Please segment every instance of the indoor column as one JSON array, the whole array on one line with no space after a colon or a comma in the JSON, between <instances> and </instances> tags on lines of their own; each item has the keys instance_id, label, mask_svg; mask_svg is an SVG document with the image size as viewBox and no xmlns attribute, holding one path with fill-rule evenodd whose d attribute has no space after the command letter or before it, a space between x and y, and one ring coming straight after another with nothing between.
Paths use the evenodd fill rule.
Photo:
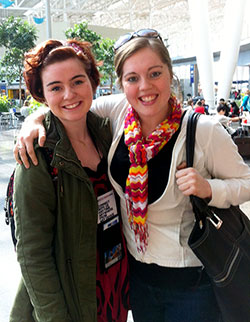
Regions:
<instances>
[{"instance_id":1,"label":"indoor column","mask_svg":"<svg viewBox=\"0 0 250 322\"><path fill-rule=\"evenodd\" d=\"M210 39L209 29L208 6L207 0L188 0L189 5L190 19L192 27L193 37L193 42L195 50L198 68L201 86L203 94L206 101L210 108L214 108L214 89L213 66L213 56L211 48Z\"/></svg>"},{"instance_id":2,"label":"indoor column","mask_svg":"<svg viewBox=\"0 0 250 322\"><path fill-rule=\"evenodd\" d=\"M242 25L244 13L245 8L246 0L241 0L237 1L233 0L227 0L225 9L224 22L224 28L222 36L221 47L221 51L219 64L220 68L219 74L218 93L217 99L223 98L226 100L229 98L233 77L237 63L239 52L241 35L242 29Z\"/></svg>"}]
</instances>

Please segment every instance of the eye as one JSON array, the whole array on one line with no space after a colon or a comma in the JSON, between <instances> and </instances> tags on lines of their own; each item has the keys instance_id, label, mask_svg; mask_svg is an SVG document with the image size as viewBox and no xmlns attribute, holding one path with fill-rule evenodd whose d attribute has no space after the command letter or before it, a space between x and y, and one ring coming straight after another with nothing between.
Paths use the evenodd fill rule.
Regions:
<instances>
[{"instance_id":1,"label":"eye","mask_svg":"<svg viewBox=\"0 0 250 322\"><path fill-rule=\"evenodd\" d=\"M52 93L53 92L56 92L60 90L62 88L59 86L55 86L51 88Z\"/></svg>"},{"instance_id":2,"label":"eye","mask_svg":"<svg viewBox=\"0 0 250 322\"><path fill-rule=\"evenodd\" d=\"M153 78L157 78L163 73L159 71L155 71L151 73L150 77Z\"/></svg>"},{"instance_id":3,"label":"eye","mask_svg":"<svg viewBox=\"0 0 250 322\"><path fill-rule=\"evenodd\" d=\"M84 83L84 81L80 79L77 80L73 83L76 85L80 85Z\"/></svg>"},{"instance_id":4,"label":"eye","mask_svg":"<svg viewBox=\"0 0 250 322\"><path fill-rule=\"evenodd\" d=\"M131 76L127 78L126 81L132 83L136 82L138 79L138 77L136 76Z\"/></svg>"}]
</instances>

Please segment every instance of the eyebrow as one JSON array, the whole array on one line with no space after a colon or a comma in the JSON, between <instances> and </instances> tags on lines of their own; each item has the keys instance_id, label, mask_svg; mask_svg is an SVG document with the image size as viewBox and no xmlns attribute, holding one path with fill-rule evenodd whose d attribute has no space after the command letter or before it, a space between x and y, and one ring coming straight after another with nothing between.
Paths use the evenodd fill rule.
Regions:
<instances>
[{"instance_id":1,"label":"eyebrow","mask_svg":"<svg viewBox=\"0 0 250 322\"><path fill-rule=\"evenodd\" d=\"M80 75L76 75L74 76L70 79L71 81L77 78L81 77L86 78L86 75L82 74L78 74ZM59 84L62 82L58 81L54 81L49 83L45 86L48 87L55 84Z\"/></svg>"},{"instance_id":2,"label":"eyebrow","mask_svg":"<svg viewBox=\"0 0 250 322\"><path fill-rule=\"evenodd\" d=\"M163 65L153 65L155 66L151 66L148 70L149 71L151 71L151 69L158 68L163 68ZM126 73L128 74L124 74L124 78L125 77L129 75L137 74L137 73L133 71L131 72Z\"/></svg>"}]
</instances>

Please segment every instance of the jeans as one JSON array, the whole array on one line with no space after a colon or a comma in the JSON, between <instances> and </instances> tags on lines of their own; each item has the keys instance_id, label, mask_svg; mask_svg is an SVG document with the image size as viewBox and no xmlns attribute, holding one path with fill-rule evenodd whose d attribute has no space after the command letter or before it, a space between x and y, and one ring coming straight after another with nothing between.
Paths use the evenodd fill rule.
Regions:
<instances>
[{"instance_id":1,"label":"jeans","mask_svg":"<svg viewBox=\"0 0 250 322\"><path fill-rule=\"evenodd\" d=\"M194 288L166 287L162 287L151 285L144 280L143 282L136 273L136 275L132 273L130 279L130 298L131 306L134 322L217 322L222 321L219 309L210 283L209 282L201 284Z\"/></svg>"}]
</instances>

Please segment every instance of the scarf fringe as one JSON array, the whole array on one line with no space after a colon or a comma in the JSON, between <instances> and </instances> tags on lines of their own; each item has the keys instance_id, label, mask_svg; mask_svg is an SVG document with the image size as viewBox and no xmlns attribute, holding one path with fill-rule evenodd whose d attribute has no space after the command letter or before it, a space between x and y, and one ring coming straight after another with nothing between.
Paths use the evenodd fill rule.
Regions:
<instances>
[{"instance_id":1,"label":"scarf fringe","mask_svg":"<svg viewBox=\"0 0 250 322\"><path fill-rule=\"evenodd\" d=\"M148 231L148 227L147 223L143 224L140 224L132 222L130 224L131 229L134 231L135 235L135 241L137 248L138 252L143 253L145 253L146 250L148 245L148 235L149 237Z\"/></svg>"}]
</instances>

